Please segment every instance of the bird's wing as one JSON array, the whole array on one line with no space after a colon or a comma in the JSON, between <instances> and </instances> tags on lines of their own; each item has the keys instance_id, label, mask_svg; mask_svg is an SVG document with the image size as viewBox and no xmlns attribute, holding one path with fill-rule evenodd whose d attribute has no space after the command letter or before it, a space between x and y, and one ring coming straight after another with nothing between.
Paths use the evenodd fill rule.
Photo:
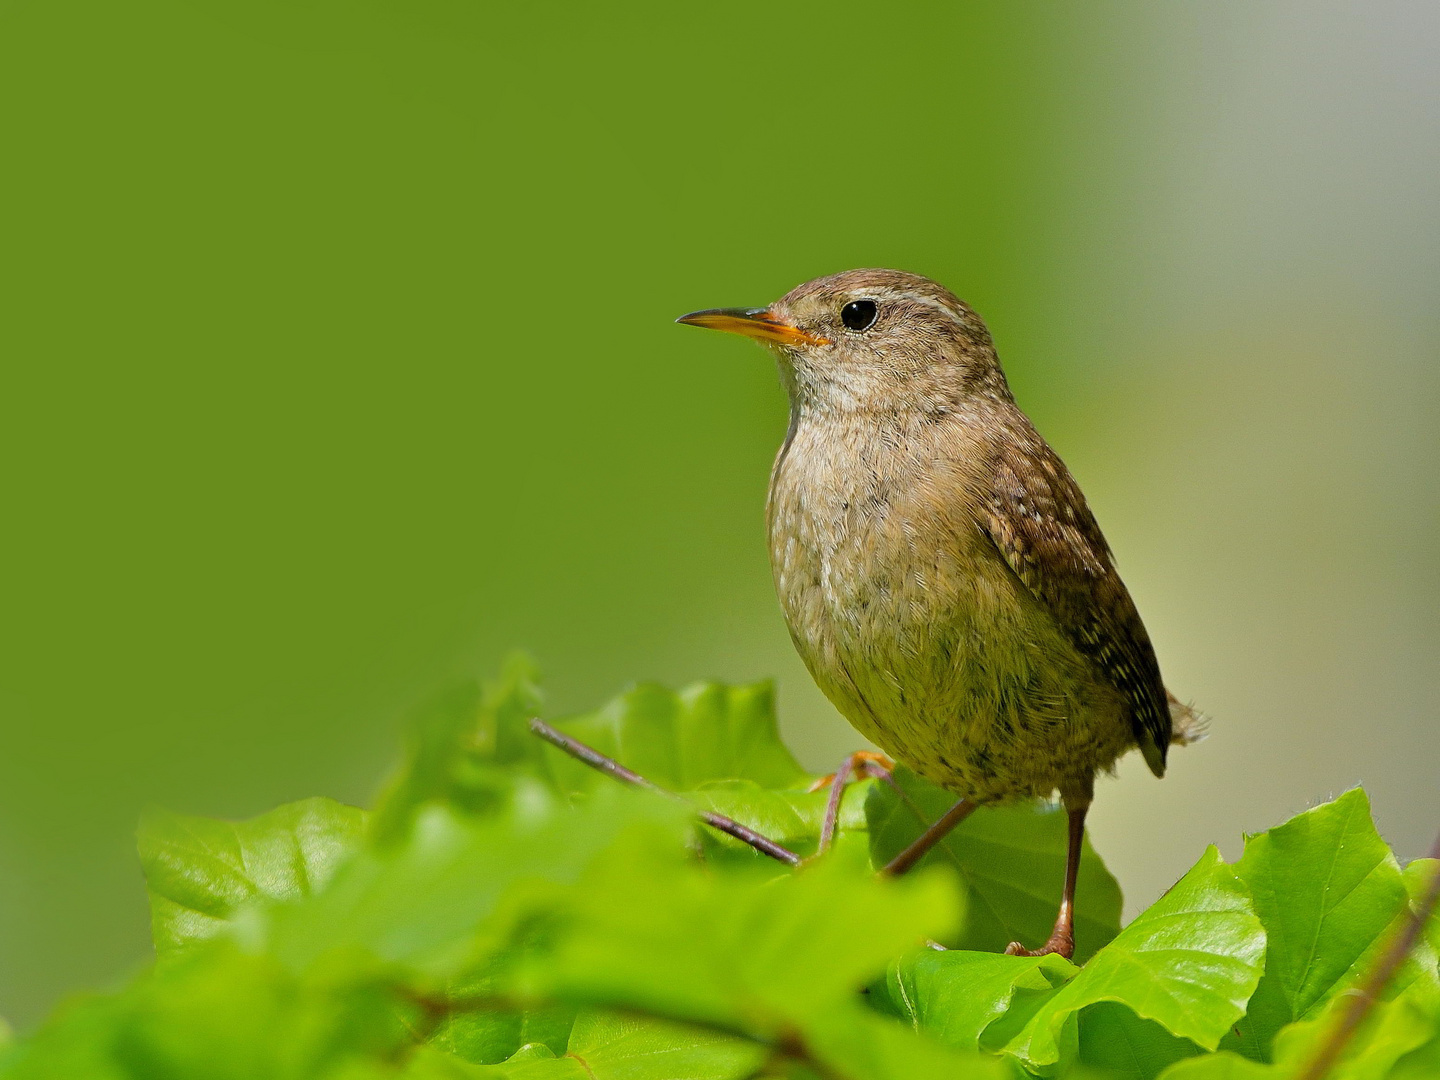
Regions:
<instances>
[{"instance_id":1,"label":"bird's wing","mask_svg":"<svg viewBox=\"0 0 1440 1080\"><path fill-rule=\"evenodd\" d=\"M1102 677L1126 698L1137 743L1153 773L1163 776L1172 730L1170 711L1153 648L1132 599L1115 570L1110 550L1074 479L1057 456L1038 435L1028 431L1024 452L1002 454L993 469L987 519L988 532L1013 572L1050 612L1076 647L1095 664Z\"/></svg>"}]
</instances>

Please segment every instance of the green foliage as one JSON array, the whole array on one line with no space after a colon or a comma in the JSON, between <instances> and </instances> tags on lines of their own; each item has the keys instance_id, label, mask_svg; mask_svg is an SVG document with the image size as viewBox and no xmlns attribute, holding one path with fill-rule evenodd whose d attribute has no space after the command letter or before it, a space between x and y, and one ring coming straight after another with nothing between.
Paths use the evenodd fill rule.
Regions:
<instances>
[{"instance_id":1,"label":"green foliage","mask_svg":"<svg viewBox=\"0 0 1440 1080\"><path fill-rule=\"evenodd\" d=\"M1266 936L1233 869L1224 864L1212 847L1181 881L1081 968L1056 957L1032 958L957 951L928 955L898 965L886 983L890 1005L915 1026L955 1046L987 1049L1009 1055L1040 1075L1077 1060L1081 1010L1107 1002L1124 1004L1128 1012L1108 1012L1091 1031L1107 1030L1109 1038L1144 1039L1147 1031L1139 1022L1150 1019L1177 1038L1212 1050L1239 1016L1260 978Z\"/></svg>"},{"instance_id":2,"label":"green foliage","mask_svg":"<svg viewBox=\"0 0 1440 1080\"><path fill-rule=\"evenodd\" d=\"M365 812L318 796L284 806L246 822L232 822L175 815L156 809L143 818L138 840L140 858L145 871L152 916L152 930L157 957L163 959L226 930L237 912L258 899L289 900L313 895L327 884L338 864L353 852L364 829Z\"/></svg>"},{"instance_id":3,"label":"green foliage","mask_svg":"<svg viewBox=\"0 0 1440 1080\"><path fill-rule=\"evenodd\" d=\"M1175 1036L1186 1038L1207 1049L1214 1049L1228 1027L1243 1015L1246 1002L1259 981L1267 937L1232 869L1224 864L1213 846L1175 886L1127 927L1040 1008L1031 1022L1006 1048L1038 1072L1073 1054L1069 1023L1080 1009L1102 1002L1118 1002L1129 1006L1137 1016L1159 1023Z\"/></svg>"},{"instance_id":4,"label":"green foliage","mask_svg":"<svg viewBox=\"0 0 1440 1080\"><path fill-rule=\"evenodd\" d=\"M909 773L855 784L844 797L836 846L792 870L698 824L685 802L615 784L531 736L526 722L540 708L532 666L515 659L495 683L455 686L415 712L404 759L370 813L313 798L238 824L153 813L141 824L140 851L152 905L158 965L119 993L72 1002L32 1037L0 1047L0 1078L290 1080L741 1080L748 1078L1103 1077L1178 1080L1280 1080L1310 1060L1355 986L1436 870L1424 860L1402 871L1374 830L1365 796L1356 790L1255 837L1232 867L1212 847L1167 894L1121 929L1119 887L1087 846L1079 891L1079 961L999 955L1007 941L1043 939L1053 918L1063 871L1064 816L1027 807L978 811L912 873L894 881L873 873L953 800ZM554 723L701 807L732 815L803 854L815 851L826 798L778 741L769 686L705 686L678 693L641 686L596 712ZM1418 1080L1440 1069L1440 925L1434 923L1338 1066L1345 1080Z\"/></svg>"},{"instance_id":5,"label":"green foliage","mask_svg":"<svg viewBox=\"0 0 1440 1080\"><path fill-rule=\"evenodd\" d=\"M1356 788L1327 805L1317 807L1268 832L1249 838L1236 870L1247 885L1270 936L1264 976L1230 1046L1256 1060L1269 1060L1268 1049L1281 1028L1294 1021L1311 1018L1333 997L1338 984L1352 985L1367 953L1403 905L1407 893L1399 866L1374 828L1366 795Z\"/></svg>"}]
</instances>

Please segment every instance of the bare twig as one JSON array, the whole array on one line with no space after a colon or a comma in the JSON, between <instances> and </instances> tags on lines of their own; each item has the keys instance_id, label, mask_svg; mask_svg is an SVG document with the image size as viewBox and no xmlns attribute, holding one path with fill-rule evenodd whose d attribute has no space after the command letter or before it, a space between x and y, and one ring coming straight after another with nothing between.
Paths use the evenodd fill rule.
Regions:
<instances>
[{"instance_id":1,"label":"bare twig","mask_svg":"<svg viewBox=\"0 0 1440 1080\"><path fill-rule=\"evenodd\" d=\"M1440 898L1440 867L1437 867L1419 903L1410 908L1406 923L1378 960L1361 985L1352 991L1338 1020L1305 1070L1299 1074L1297 1080L1322 1080L1338 1060L1378 1002L1380 993L1395 975L1421 935ZM1440 837L1438 837L1429 857L1440 860Z\"/></svg>"},{"instance_id":2,"label":"bare twig","mask_svg":"<svg viewBox=\"0 0 1440 1080\"><path fill-rule=\"evenodd\" d=\"M798 855L746 826L722 814L696 808L681 797L662 788L596 750L564 734L537 718L532 718L528 724L532 733L578 760L623 783L659 792L685 804L695 811L704 823L750 846L759 852L790 866L797 866L802 861Z\"/></svg>"}]
</instances>

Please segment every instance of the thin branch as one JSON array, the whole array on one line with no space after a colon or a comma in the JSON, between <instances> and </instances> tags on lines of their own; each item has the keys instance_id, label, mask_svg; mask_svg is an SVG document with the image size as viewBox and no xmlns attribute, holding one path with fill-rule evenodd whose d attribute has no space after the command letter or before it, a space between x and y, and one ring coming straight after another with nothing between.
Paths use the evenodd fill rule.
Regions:
<instances>
[{"instance_id":1,"label":"thin branch","mask_svg":"<svg viewBox=\"0 0 1440 1080\"><path fill-rule=\"evenodd\" d=\"M1339 1019L1307 1068L1299 1075L1298 1080L1322 1080L1338 1060L1378 1002L1381 993L1394 976L1415 945L1440 900L1440 866L1437 866L1419 903L1410 908L1407 921L1359 987L1352 992ZM1440 837L1438 837L1429 857L1440 860Z\"/></svg>"},{"instance_id":2,"label":"thin branch","mask_svg":"<svg viewBox=\"0 0 1440 1080\"><path fill-rule=\"evenodd\" d=\"M680 796L666 790L592 748L564 734L537 718L533 718L528 722L532 733L573 757L620 782L658 792L681 802L695 810L704 823L750 846L760 852L789 866L797 866L801 861L800 856L733 819L716 812L698 809Z\"/></svg>"}]
</instances>

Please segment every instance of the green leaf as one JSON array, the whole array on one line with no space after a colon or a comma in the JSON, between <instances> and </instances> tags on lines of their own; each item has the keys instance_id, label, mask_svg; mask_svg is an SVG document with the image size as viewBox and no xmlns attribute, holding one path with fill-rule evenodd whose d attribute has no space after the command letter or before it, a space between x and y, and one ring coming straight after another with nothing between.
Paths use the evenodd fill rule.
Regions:
<instances>
[{"instance_id":1,"label":"green leaf","mask_svg":"<svg viewBox=\"0 0 1440 1080\"><path fill-rule=\"evenodd\" d=\"M269 957L242 954L230 942L216 941L196 948L135 982L120 995L83 1004L62 1014L32 1039L0 1071L5 1080L150 1080L204 1077L208 1080L328 1080L367 1062L396 1056L411 1040L387 987L371 981L292 976Z\"/></svg>"},{"instance_id":2,"label":"green leaf","mask_svg":"<svg viewBox=\"0 0 1440 1080\"><path fill-rule=\"evenodd\" d=\"M1203 1052L1194 1042L1172 1035L1159 1024L1139 1017L1128 1007L1115 1002L1101 1002L1081 1010L1078 1020L1078 1062L1113 1080L1151 1080L1173 1063L1195 1057Z\"/></svg>"},{"instance_id":3,"label":"green leaf","mask_svg":"<svg viewBox=\"0 0 1440 1080\"><path fill-rule=\"evenodd\" d=\"M258 899L293 900L324 888L338 866L358 848L366 816L363 811L323 798L311 798L283 806L253 819L239 822L176 815L157 809L146 814L138 833L138 847L150 900L156 955L165 960L194 943L227 931L239 909Z\"/></svg>"},{"instance_id":4,"label":"green leaf","mask_svg":"<svg viewBox=\"0 0 1440 1080\"><path fill-rule=\"evenodd\" d=\"M555 726L669 791L688 792L710 781L747 780L767 789L798 785L808 778L779 738L774 708L773 684L764 682L745 686L698 684L676 693L654 684L639 685L596 712L558 721ZM589 791L606 779L554 748L546 747L546 766L562 791Z\"/></svg>"},{"instance_id":5,"label":"green leaf","mask_svg":"<svg viewBox=\"0 0 1440 1080\"><path fill-rule=\"evenodd\" d=\"M526 1044L497 1066L479 1069L430 1050L418 1055L404 1074L404 1080L529 1080L737 1080L754 1074L770 1051L752 1040L646 1017L624 1016L601 1010L583 1010L576 1018L567 1044L558 1051L543 1043Z\"/></svg>"},{"instance_id":6,"label":"green leaf","mask_svg":"<svg viewBox=\"0 0 1440 1080\"><path fill-rule=\"evenodd\" d=\"M1356 789L1264 833L1247 838L1245 852L1235 869L1250 890L1268 938L1265 973L1236 1036L1225 1044L1257 1060L1268 1060L1270 1042L1284 1025L1313 1015L1337 990L1355 981L1358 963L1404 906L1405 888L1398 865L1374 826L1365 792Z\"/></svg>"},{"instance_id":7,"label":"green leaf","mask_svg":"<svg viewBox=\"0 0 1440 1080\"><path fill-rule=\"evenodd\" d=\"M501 765L535 760L536 740L528 725L530 720L541 713L542 699L538 686L540 669L530 657L522 653L514 653L506 658L498 678L483 684L478 722L473 741L475 752Z\"/></svg>"},{"instance_id":8,"label":"green leaf","mask_svg":"<svg viewBox=\"0 0 1440 1080\"><path fill-rule=\"evenodd\" d=\"M1062 811L1026 806L980 808L923 859L921 865L948 864L958 871L962 882L964 919L957 935L945 943L959 949L999 952L1013 940L1035 946L1049 937L1058 909L1064 882L1067 841L1066 819ZM867 807L872 854L877 867L892 859L955 802L956 796L927 783L902 766L894 773L899 792L886 783L872 785ZM1077 887L1075 933L1077 961L1083 962L1118 933L1122 902L1119 886L1086 840Z\"/></svg>"},{"instance_id":9,"label":"green leaf","mask_svg":"<svg viewBox=\"0 0 1440 1080\"><path fill-rule=\"evenodd\" d=\"M509 1080L509 1075L502 1068L472 1064L430 1047L421 1047L411 1054L400 1072L392 1074L396 1080ZM584 1080L583 1069L577 1080ZM367 1076L356 1080L371 1080ZM388 1074L384 1080L391 1080Z\"/></svg>"},{"instance_id":10,"label":"green leaf","mask_svg":"<svg viewBox=\"0 0 1440 1080\"><path fill-rule=\"evenodd\" d=\"M639 843L681 852L689 823L684 807L653 793L611 785L596 791L582 812L564 807L536 781L519 786L519 797L500 813L480 818L461 816L444 803L433 803L420 813L404 843L364 852L347 864L326 891L302 905L275 908L264 913L248 940L268 948L295 970L304 970L328 954L349 953L404 967L435 981L457 976L472 968L475 959L508 945L509 923L502 917L494 926L484 926L506 902L511 917L519 917L531 895L549 896L573 883L619 836L630 834Z\"/></svg>"},{"instance_id":11,"label":"green leaf","mask_svg":"<svg viewBox=\"0 0 1440 1080\"><path fill-rule=\"evenodd\" d=\"M947 928L953 917L954 893L950 883L934 873L896 882L877 879L861 861L833 856L778 878L742 867L721 874L693 865L636 837L611 847L566 897L551 951L533 960L519 989L534 995L643 1009L659 1015L733 1027L770 1039L848 1001L896 955Z\"/></svg>"},{"instance_id":12,"label":"green leaf","mask_svg":"<svg viewBox=\"0 0 1440 1080\"><path fill-rule=\"evenodd\" d=\"M456 766L468 753L478 726L480 688L477 682L467 681L447 687L415 708L405 719L405 758L376 801L372 830L377 842L384 844L396 843L404 836L418 810L430 800L446 800L455 792Z\"/></svg>"},{"instance_id":13,"label":"green leaf","mask_svg":"<svg viewBox=\"0 0 1440 1080\"><path fill-rule=\"evenodd\" d=\"M940 951L925 949L889 966L884 985L872 988L871 1003L950 1046L973 1050L994 1048L982 1038L1003 1017L1018 1028L1055 989L1070 979L1078 969L1060 956L1020 957L965 951Z\"/></svg>"},{"instance_id":14,"label":"green leaf","mask_svg":"<svg viewBox=\"0 0 1440 1080\"><path fill-rule=\"evenodd\" d=\"M410 1039L385 985L366 981L330 980L326 974L295 978L269 957L243 955L225 944L207 954L191 956L187 963L140 987L122 1050L133 1071L141 1077L213 1076L220 1080L305 1080L342 1067L346 1062L394 1053Z\"/></svg>"},{"instance_id":15,"label":"green leaf","mask_svg":"<svg viewBox=\"0 0 1440 1080\"><path fill-rule=\"evenodd\" d=\"M381 845L397 843L406 835L416 814L428 803L443 802L466 814L493 813L508 800L514 778L497 768L528 762L537 765L541 761L539 744L528 728L528 720L539 713L538 672L533 662L521 653L508 657L498 679L481 686L472 680L458 683L437 694L413 711L407 720L405 761L387 783L378 801L372 833Z\"/></svg>"},{"instance_id":16,"label":"green leaf","mask_svg":"<svg viewBox=\"0 0 1440 1080\"><path fill-rule=\"evenodd\" d=\"M525 1046L543 1045L555 1054L564 1054L578 1009L562 1005L524 1009L467 1009L447 1014L429 1041L430 1045L473 1063L498 1064L511 1057ZM457 1000L473 999L493 992L492 979L481 977L447 983L444 996Z\"/></svg>"},{"instance_id":17,"label":"green leaf","mask_svg":"<svg viewBox=\"0 0 1440 1080\"><path fill-rule=\"evenodd\" d=\"M1436 874L1440 872L1440 860L1424 858L1414 860L1405 867L1402 876L1412 906L1419 907ZM1425 930L1425 937L1432 950L1440 953L1440 906L1431 912Z\"/></svg>"},{"instance_id":18,"label":"green leaf","mask_svg":"<svg viewBox=\"0 0 1440 1080\"><path fill-rule=\"evenodd\" d=\"M9 1046L0 1055L0 1077L4 1080L132 1080L133 1075L116 1056L115 1047L124 1032L127 1013L122 1003L114 999L87 999L70 1001L30 1037Z\"/></svg>"},{"instance_id":19,"label":"green leaf","mask_svg":"<svg viewBox=\"0 0 1440 1080\"><path fill-rule=\"evenodd\" d=\"M601 1010L584 1010L577 1018L565 1053L584 1068L583 1076L596 1080L734 1080L753 1074L767 1056L767 1049L750 1040L660 1020L619 1015ZM514 1071L510 1074L516 1078L532 1074Z\"/></svg>"},{"instance_id":20,"label":"green leaf","mask_svg":"<svg viewBox=\"0 0 1440 1080\"><path fill-rule=\"evenodd\" d=\"M1388 1075L1387 1080L1431 1080L1440 1075L1440 1036L1432 1038L1418 1048L1402 1056Z\"/></svg>"},{"instance_id":21,"label":"green leaf","mask_svg":"<svg viewBox=\"0 0 1440 1080\"><path fill-rule=\"evenodd\" d=\"M1383 1080L1400 1060L1434 1040L1437 1034L1436 1000L1431 987L1414 984L1392 1000L1377 1002L1366 1021L1348 1042L1339 1059L1326 1075L1326 1080ZM1319 1017L1289 1025L1275 1038L1273 1075L1278 1078L1293 1076L1303 1066L1307 1065L1330 1036L1339 1017L1349 1005L1348 997L1333 997Z\"/></svg>"},{"instance_id":22,"label":"green leaf","mask_svg":"<svg viewBox=\"0 0 1440 1080\"><path fill-rule=\"evenodd\" d=\"M950 1048L914 1032L889 1019L851 1005L841 1005L811 1023L804 1034L804 1045L811 1056L828 1068L831 1076L862 1080L1014 1080L1015 1074L1008 1064L996 1057Z\"/></svg>"},{"instance_id":23,"label":"green leaf","mask_svg":"<svg viewBox=\"0 0 1440 1080\"><path fill-rule=\"evenodd\" d=\"M567 1056L552 1056L541 1047L525 1047L498 1070L508 1080L592 1080L585 1064L575 1058Z\"/></svg>"},{"instance_id":24,"label":"green leaf","mask_svg":"<svg viewBox=\"0 0 1440 1080\"><path fill-rule=\"evenodd\" d=\"M1074 1056L1077 1037L1075 1013L1100 1001L1121 1002L1141 1017L1158 1022L1172 1034L1211 1050L1241 1015L1261 976L1266 937L1243 886L1213 846L1180 882L1130 924L1075 977L1049 998L1006 1049L1032 1069L1046 1069Z\"/></svg>"},{"instance_id":25,"label":"green leaf","mask_svg":"<svg viewBox=\"0 0 1440 1080\"><path fill-rule=\"evenodd\" d=\"M1169 1067L1160 1075L1159 1080L1278 1080L1272 1068L1228 1051L1216 1053L1181 1061Z\"/></svg>"}]
</instances>

